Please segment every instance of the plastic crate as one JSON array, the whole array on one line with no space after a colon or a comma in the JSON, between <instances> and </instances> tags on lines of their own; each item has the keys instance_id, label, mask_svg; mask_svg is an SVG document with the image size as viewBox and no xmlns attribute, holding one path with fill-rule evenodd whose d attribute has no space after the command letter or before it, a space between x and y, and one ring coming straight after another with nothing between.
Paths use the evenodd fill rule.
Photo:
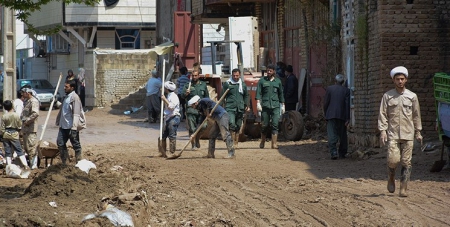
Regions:
<instances>
[{"instance_id":1,"label":"plastic crate","mask_svg":"<svg viewBox=\"0 0 450 227\"><path fill-rule=\"evenodd\" d=\"M450 75L449 75L445 73L436 73L434 76L433 80L434 86L434 96L437 101L448 102L450 102Z\"/></svg>"}]
</instances>

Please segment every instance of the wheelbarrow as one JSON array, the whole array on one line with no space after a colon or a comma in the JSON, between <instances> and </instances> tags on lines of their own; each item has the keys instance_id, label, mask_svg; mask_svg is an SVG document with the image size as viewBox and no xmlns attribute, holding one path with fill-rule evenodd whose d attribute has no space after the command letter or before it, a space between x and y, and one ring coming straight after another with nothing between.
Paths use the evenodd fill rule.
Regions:
<instances>
[{"instance_id":1,"label":"wheelbarrow","mask_svg":"<svg viewBox=\"0 0 450 227\"><path fill-rule=\"evenodd\" d=\"M56 144L46 141L41 141L40 144L39 148L40 156L39 160L46 159L45 160L45 167L47 167L51 165L53 165L53 159L59 155L59 150ZM50 165L48 165L48 159L50 159ZM38 166L40 165L40 161L39 161Z\"/></svg>"}]
</instances>

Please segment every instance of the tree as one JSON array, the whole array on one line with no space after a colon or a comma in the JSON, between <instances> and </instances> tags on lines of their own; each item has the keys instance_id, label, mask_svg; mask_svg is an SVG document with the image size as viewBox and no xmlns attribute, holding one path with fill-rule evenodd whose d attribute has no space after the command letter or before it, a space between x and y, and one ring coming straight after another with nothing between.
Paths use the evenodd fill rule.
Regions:
<instances>
[{"instance_id":1,"label":"tree","mask_svg":"<svg viewBox=\"0 0 450 227\"><path fill-rule=\"evenodd\" d=\"M58 32L61 28L61 26L44 30L37 30L33 25L28 22L28 18L31 14L31 13L39 10L48 3L52 1L56 1L66 3L64 4L73 3L84 4L89 6L93 6L101 1L99 0L0 0L0 4L5 7L11 8L17 13L16 16L19 20L23 21L27 26L30 32L39 35L45 35L52 34Z\"/></svg>"}]
</instances>

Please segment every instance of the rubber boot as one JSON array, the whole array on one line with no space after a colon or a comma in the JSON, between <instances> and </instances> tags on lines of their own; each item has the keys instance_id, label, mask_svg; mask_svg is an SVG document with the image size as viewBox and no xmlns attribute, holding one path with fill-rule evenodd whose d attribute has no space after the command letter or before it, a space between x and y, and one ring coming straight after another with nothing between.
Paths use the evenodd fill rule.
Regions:
<instances>
[{"instance_id":1,"label":"rubber boot","mask_svg":"<svg viewBox=\"0 0 450 227\"><path fill-rule=\"evenodd\" d=\"M230 136L226 139L225 143L226 141L227 151L228 149L228 154L227 158L233 158L235 157L235 153L234 144L231 136Z\"/></svg>"},{"instance_id":2,"label":"rubber boot","mask_svg":"<svg viewBox=\"0 0 450 227\"><path fill-rule=\"evenodd\" d=\"M406 194L407 189L407 185L410 179L411 169L411 167L406 167L408 168L402 167L401 174L402 174L401 178L400 191L399 196L402 197L407 197L407 192Z\"/></svg>"},{"instance_id":3,"label":"rubber boot","mask_svg":"<svg viewBox=\"0 0 450 227\"><path fill-rule=\"evenodd\" d=\"M31 162L31 169L36 169L39 167L37 166L38 158L36 154L31 160L30 164Z\"/></svg>"},{"instance_id":4,"label":"rubber boot","mask_svg":"<svg viewBox=\"0 0 450 227\"><path fill-rule=\"evenodd\" d=\"M59 148L60 153L60 157L63 165L66 165L67 160L68 156L68 152L67 149Z\"/></svg>"},{"instance_id":5,"label":"rubber boot","mask_svg":"<svg viewBox=\"0 0 450 227\"><path fill-rule=\"evenodd\" d=\"M235 140L236 136L236 132L232 131L230 131L231 137L233 141L233 146L236 147L236 141Z\"/></svg>"},{"instance_id":6,"label":"rubber boot","mask_svg":"<svg viewBox=\"0 0 450 227\"><path fill-rule=\"evenodd\" d=\"M10 157L6 157L6 166L11 164L12 162L12 158Z\"/></svg>"},{"instance_id":7,"label":"rubber boot","mask_svg":"<svg viewBox=\"0 0 450 227\"><path fill-rule=\"evenodd\" d=\"M265 143L266 139L266 137L265 133L262 133L261 136L260 146L258 147L263 148L264 148Z\"/></svg>"},{"instance_id":8,"label":"rubber boot","mask_svg":"<svg viewBox=\"0 0 450 227\"><path fill-rule=\"evenodd\" d=\"M75 150L75 155L76 163L78 163L81 159L82 161L82 151L80 150L76 151Z\"/></svg>"},{"instance_id":9,"label":"rubber boot","mask_svg":"<svg viewBox=\"0 0 450 227\"><path fill-rule=\"evenodd\" d=\"M389 168L388 166L388 180L387 189L390 193L394 193L395 191L395 170L397 169L393 168Z\"/></svg>"},{"instance_id":10,"label":"rubber boot","mask_svg":"<svg viewBox=\"0 0 450 227\"><path fill-rule=\"evenodd\" d=\"M215 139L209 139L208 152L207 158L215 158L214 151L215 153Z\"/></svg>"},{"instance_id":11,"label":"rubber boot","mask_svg":"<svg viewBox=\"0 0 450 227\"><path fill-rule=\"evenodd\" d=\"M176 150L176 139L170 139L169 149L170 153L174 154Z\"/></svg>"},{"instance_id":12,"label":"rubber boot","mask_svg":"<svg viewBox=\"0 0 450 227\"><path fill-rule=\"evenodd\" d=\"M278 149L277 140L277 138L278 134L272 134L272 138L271 143L272 141L271 148L274 149Z\"/></svg>"},{"instance_id":13,"label":"rubber boot","mask_svg":"<svg viewBox=\"0 0 450 227\"><path fill-rule=\"evenodd\" d=\"M27 163L27 161L25 155L21 155L23 156L19 156L19 158L25 170L26 169L30 169Z\"/></svg>"},{"instance_id":14,"label":"rubber boot","mask_svg":"<svg viewBox=\"0 0 450 227\"><path fill-rule=\"evenodd\" d=\"M196 144L195 141L195 137L192 141L191 139L191 146L193 151L197 150ZM191 138L192 134L189 134L189 138Z\"/></svg>"},{"instance_id":15,"label":"rubber boot","mask_svg":"<svg viewBox=\"0 0 450 227\"><path fill-rule=\"evenodd\" d=\"M159 153L158 157L162 157L166 158L166 156L167 158L166 153L167 146L165 138L164 140L158 139L158 147Z\"/></svg>"}]
</instances>

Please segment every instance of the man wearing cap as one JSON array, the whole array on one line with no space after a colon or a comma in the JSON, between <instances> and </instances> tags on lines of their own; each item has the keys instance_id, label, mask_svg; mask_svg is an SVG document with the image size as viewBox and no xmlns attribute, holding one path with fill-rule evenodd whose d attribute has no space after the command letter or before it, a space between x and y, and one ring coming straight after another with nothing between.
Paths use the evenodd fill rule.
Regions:
<instances>
[{"instance_id":1,"label":"man wearing cap","mask_svg":"<svg viewBox=\"0 0 450 227\"><path fill-rule=\"evenodd\" d=\"M183 89L182 96L185 100L191 100L194 96L198 96L201 98L209 98L209 93L205 82L200 80L199 79L199 72L196 70L194 70L191 75L192 79L191 83L186 83ZM202 122L200 112L199 114L198 110L190 106L188 106L186 113L187 115L189 135L190 136L195 132L198 126ZM192 144L192 149L200 148L200 141L199 141L201 133L198 133L195 140L191 140Z\"/></svg>"},{"instance_id":2,"label":"man wearing cap","mask_svg":"<svg viewBox=\"0 0 450 227\"><path fill-rule=\"evenodd\" d=\"M22 123L23 123L21 131L23 135L24 146L25 150L28 155L28 159L33 169L37 169L37 158L36 154L37 142L37 135L39 111L39 102L33 95L34 91L30 88L26 88L22 94L26 100L21 116Z\"/></svg>"},{"instance_id":3,"label":"man wearing cap","mask_svg":"<svg viewBox=\"0 0 450 227\"><path fill-rule=\"evenodd\" d=\"M292 65L288 65L285 70L286 74L286 82L284 88L284 95L285 101L286 111L295 110L297 105L298 99L298 81L297 77L293 74L293 69Z\"/></svg>"},{"instance_id":4,"label":"man wearing cap","mask_svg":"<svg viewBox=\"0 0 450 227\"><path fill-rule=\"evenodd\" d=\"M387 188L390 193L395 193L395 171L399 163L402 167L401 174L400 189L399 196L406 197L407 184L410 178L411 170L411 162L414 137L417 141L422 142L421 129L422 131L420 107L417 95L404 87L408 78L408 70L402 66L398 66L391 70L390 75L396 88L385 93L382 98L378 120L378 128L381 132L380 137L380 143L384 146L387 142L388 155L387 153L388 175L388 181Z\"/></svg>"},{"instance_id":5,"label":"man wearing cap","mask_svg":"<svg viewBox=\"0 0 450 227\"><path fill-rule=\"evenodd\" d=\"M279 78L275 77L275 65L267 65L267 75L259 79L256 92L257 109L261 114L261 118L262 126L260 148L264 148L266 136L269 130L272 130L272 148L277 150L278 146L277 145L278 127L280 116L280 107L283 114L285 110L284 101L285 103L282 83Z\"/></svg>"},{"instance_id":6,"label":"man wearing cap","mask_svg":"<svg viewBox=\"0 0 450 227\"><path fill-rule=\"evenodd\" d=\"M146 98L148 117L148 122L151 123L155 123L157 119L160 114L161 109L161 92L162 82L158 75L156 70L152 70L151 72L152 76L149 79L146 86L147 93L146 94Z\"/></svg>"},{"instance_id":7,"label":"man wearing cap","mask_svg":"<svg viewBox=\"0 0 450 227\"><path fill-rule=\"evenodd\" d=\"M324 113L327 124L328 146L331 156L331 160L336 160L338 157L342 159L346 156L348 148L347 133L346 127L348 126L350 118L350 90L343 85L345 80L343 75L339 74L335 78L335 84L327 87L325 96L324 109ZM338 151L336 146L338 141L340 145Z\"/></svg>"},{"instance_id":8,"label":"man wearing cap","mask_svg":"<svg viewBox=\"0 0 450 227\"><path fill-rule=\"evenodd\" d=\"M225 109L219 105L218 105L216 109L211 113L212 110L217 103L208 98L202 98L201 100L199 96L195 96L189 100L188 103L189 106L198 110L202 117L202 121L207 117L212 119L215 122L210 132L208 152L207 158L215 158L214 151L215 153L215 142L220 132L223 139L227 146L228 154L227 158L234 158L235 152L233 145L233 141L230 134L229 129L229 116ZM195 138L189 138L192 140Z\"/></svg>"},{"instance_id":9,"label":"man wearing cap","mask_svg":"<svg viewBox=\"0 0 450 227\"><path fill-rule=\"evenodd\" d=\"M164 126L162 135L162 139L160 139L159 147L160 157L166 157L166 151L167 147L166 142L166 138L169 137L170 144L169 145L169 151L173 154L176 149L176 142L177 130L180 123L180 103L177 94L175 94L176 86L173 82L167 80L164 84L164 92L167 96L162 95L161 98L165 105L164 112Z\"/></svg>"},{"instance_id":10,"label":"man wearing cap","mask_svg":"<svg viewBox=\"0 0 450 227\"><path fill-rule=\"evenodd\" d=\"M224 83L221 96L223 96L224 92L229 89L229 91L225 97L224 106L229 116L229 128L231 132L231 136L234 142L234 147L237 148L239 137L239 132L242 124L242 120L244 117L244 112L249 110L249 94L246 87L245 83L241 80L240 76L240 72L237 68L232 70L232 76Z\"/></svg>"}]
</instances>

